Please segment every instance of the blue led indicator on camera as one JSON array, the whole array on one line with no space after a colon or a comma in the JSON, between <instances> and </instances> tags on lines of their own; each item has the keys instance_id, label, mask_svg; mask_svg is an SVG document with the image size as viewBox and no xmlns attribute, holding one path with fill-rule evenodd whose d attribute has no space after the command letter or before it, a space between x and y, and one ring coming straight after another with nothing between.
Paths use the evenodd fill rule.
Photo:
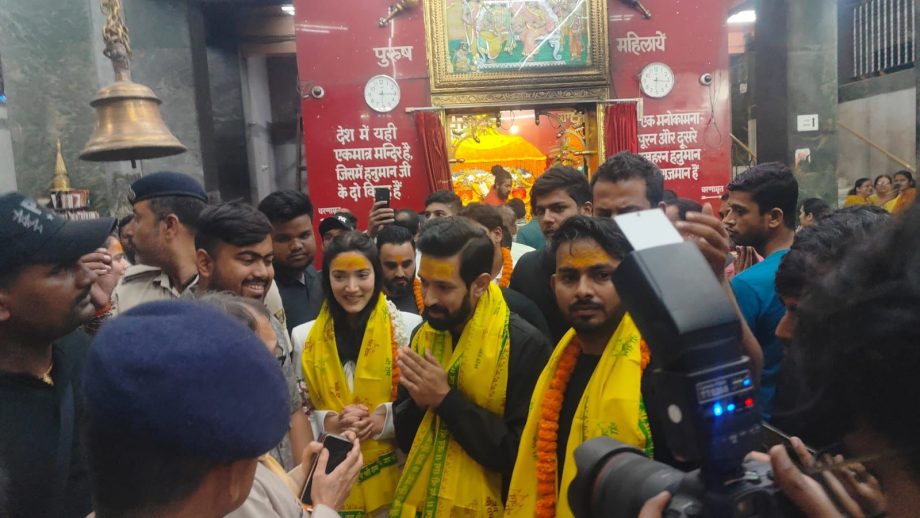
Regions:
<instances>
[{"instance_id":1,"label":"blue led indicator on camera","mask_svg":"<svg viewBox=\"0 0 920 518\"><path fill-rule=\"evenodd\" d=\"M736 408L736 405L733 403L731 403L727 405L726 409L730 412L734 412Z\"/></svg>"},{"instance_id":2,"label":"blue led indicator on camera","mask_svg":"<svg viewBox=\"0 0 920 518\"><path fill-rule=\"evenodd\" d=\"M717 403L713 406L713 414L718 417L722 415L723 413L723 408L721 404Z\"/></svg>"},{"instance_id":3,"label":"blue led indicator on camera","mask_svg":"<svg viewBox=\"0 0 920 518\"><path fill-rule=\"evenodd\" d=\"M743 381L743 385L746 387L751 386L752 383L750 378L745 378Z\"/></svg>"}]
</instances>

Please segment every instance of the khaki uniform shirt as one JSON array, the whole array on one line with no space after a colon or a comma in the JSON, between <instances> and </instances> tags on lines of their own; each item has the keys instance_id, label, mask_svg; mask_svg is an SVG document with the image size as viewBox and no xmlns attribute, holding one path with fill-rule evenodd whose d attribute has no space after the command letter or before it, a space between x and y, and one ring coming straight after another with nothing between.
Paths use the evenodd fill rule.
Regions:
<instances>
[{"instance_id":1,"label":"khaki uniform shirt","mask_svg":"<svg viewBox=\"0 0 920 518\"><path fill-rule=\"evenodd\" d=\"M193 296L198 280L197 275L189 286L181 293L172 284L170 277L161 268L139 264L128 268L124 276L119 282L112 295L113 316L144 303L162 300L168 300Z\"/></svg>"},{"instance_id":2,"label":"khaki uniform shirt","mask_svg":"<svg viewBox=\"0 0 920 518\"><path fill-rule=\"evenodd\" d=\"M147 302L194 297L198 281L197 275L181 294L177 288L173 286L170 278L161 268L139 264L128 268L124 276L119 282L112 294L112 316L115 316L136 306ZM281 323L282 327L286 327L286 318L280 294L276 285L273 281L265 298L264 303L274 317Z\"/></svg>"}]
</instances>

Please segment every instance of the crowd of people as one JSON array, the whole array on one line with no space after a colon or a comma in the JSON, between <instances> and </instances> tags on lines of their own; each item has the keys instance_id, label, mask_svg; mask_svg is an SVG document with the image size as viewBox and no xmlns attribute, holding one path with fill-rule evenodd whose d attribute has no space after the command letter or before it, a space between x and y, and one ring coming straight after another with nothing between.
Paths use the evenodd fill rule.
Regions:
<instances>
[{"instance_id":1,"label":"crowd of people","mask_svg":"<svg viewBox=\"0 0 920 518\"><path fill-rule=\"evenodd\" d=\"M872 205L881 207L890 213L897 214L905 211L913 205L916 197L916 184L912 173L907 170L901 170L891 176L884 174L877 176L874 181L867 177L857 179L853 188L849 191L843 207L861 205Z\"/></svg>"},{"instance_id":2,"label":"crowd of people","mask_svg":"<svg viewBox=\"0 0 920 518\"><path fill-rule=\"evenodd\" d=\"M0 517L110 517L572 516L568 489L576 475L575 448L595 437L609 437L664 462L681 465L658 430L666 414L645 405L656 361L617 292L613 273L633 249L613 218L641 210L662 210L684 238L694 243L735 309L740 325L738 352L750 357L762 420L796 437L784 446L750 454L772 464L774 482L805 516L912 516L920 500L920 459L914 434L920 426L920 402L912 384L920 356L920 213L910 172L857 181L844 209L835 210L816 198L799 203L799 184L787 165L757 164L727 184L720 212L667 191L657 165L628 151L609 158L588 178L577 169L555 165L537 178L531 190L531 222L521 201L511 198L511 175L496 165L494 188L483 202L466 205L452 191L431 192L421 213L376 202L362 232L353 213L339 212L317 223L309 196L294 190L271 193L256 206L236 201L209 205L203 186L189 176L165 171L146 175L131 185L132 214L120 220L68 221L19 192L0 197ZM671 495L664 493L646 502L639 516L663 516ZM347 440L351 449L338 455L322 442L331 437Z\"/></svg>"}]
</instances>

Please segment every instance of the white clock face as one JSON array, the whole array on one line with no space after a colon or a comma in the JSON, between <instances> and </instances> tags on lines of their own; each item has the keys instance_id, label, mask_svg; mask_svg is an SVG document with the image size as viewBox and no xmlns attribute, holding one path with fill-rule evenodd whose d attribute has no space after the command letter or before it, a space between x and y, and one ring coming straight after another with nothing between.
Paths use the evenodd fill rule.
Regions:
<instances>
[{"instance_id":1,"label":"white clock face","mask_svg":"<svg viewBox=\"0 0 920 518\"><path fill-rule=\"evenodd\" d=\"M656 62L646 65L643 69L640 75L640 86L643 93L649 97L654 98L663 98L671 92L675 83L675 77L671 68L665 64Z\"/></svg>"},{"instance_id":2,"label":"white clock face","mask_svg":"<svg viewBox=\"0 0 920 518\"><path fill-rule=\"evenodd\" d=\"M400 89L398 83L391 77L384 75L378 75L371 78L366 84L364 91L365 101L370 108L381 113L386 113L392 111L399 104L400 98Z\"/></svg>"}]
</instances>

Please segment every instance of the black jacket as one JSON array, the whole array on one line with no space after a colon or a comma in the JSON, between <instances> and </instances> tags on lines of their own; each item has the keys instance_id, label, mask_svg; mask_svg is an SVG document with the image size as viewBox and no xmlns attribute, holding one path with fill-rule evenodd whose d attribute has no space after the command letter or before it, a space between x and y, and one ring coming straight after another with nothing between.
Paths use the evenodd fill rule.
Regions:
<instances>
[{"instance_id":1,"label":"black jacket","mask_svg":"<svg viewBox=\"0 0 920 518\"><path fill-rule=\"evenodd\" d=\"M51 374L54 386L48 385L33 376L0 372L0 516L39 518L46 517L84 517L92 510L90 485L81 450L80 431L82 416L82 386L80 374L89 346L89 337L81 331L75 331L53 343L52 356L54 364ZM58 442L69 435L70 451L60 456L58 450ZM57 468L58 462L67 467L60 472ZM65 419L69 426L61 427Z\"/></svg>"},{"instance_id":2,"label":"black jacket","mask_svg":"<svg viewBox=\"0 0 920 518\"><path fill-rule=\"evenodd\" d=\"M520 258L513 272L510 284L511 288L529 298L539 309L548 324L551 340L554 346L570 328L570 324L564 319L557 305L555 295L551 286L551 277L555 271L555 259L550 248L545 248L540 250L529 252Z\"/></svg>"},{"instance_id":3,"label":"black jacket","mask_svg":"<svg viewBox=\"0 0 920 518\"><path fill-rule=\"evenodd\" d=\"M275 277L275 281L281 297L286 316L287 330L289 334L297 326L316 319L320 311L323 301L323 295L320 274L311 264L304 271L304 280L302 284L299 279L288 276L279 270Z\"/></svg>"},{"instance_id":4,"label":"black jacket","mask_svg":"<svg viewBox=\"0 0 920 518\"><path fill-rule=\"evenodd\" d=\"M509 333L510 347L505 410L503 416L496 415L475 404L459 390L453 388L435 411L446 425L452 436L472 458L485 467L502 473L502 491L503 501L507 494L522 432L527 420L530 401L534 386L551 354L551 347L546 337L520 317L512 313L509 322ZM402 451L409 451L425 412L415 404L405 389L401 387L394 408L394 422L397 441Z\"/></svg>"}]
</instances>

